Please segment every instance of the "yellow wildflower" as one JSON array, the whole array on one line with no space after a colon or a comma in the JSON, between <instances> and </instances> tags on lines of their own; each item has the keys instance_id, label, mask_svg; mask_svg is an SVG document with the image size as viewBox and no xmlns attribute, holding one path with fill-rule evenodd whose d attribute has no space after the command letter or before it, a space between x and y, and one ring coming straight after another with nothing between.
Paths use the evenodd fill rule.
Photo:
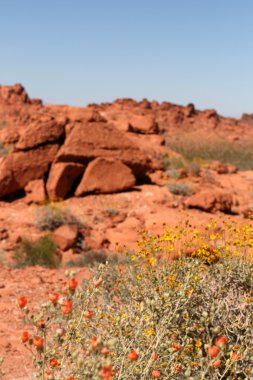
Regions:
<instances>
[{"instance_id":1,"label":"yellow wildflower","mask_svg":"<svg viewBox=\"0 0 253 380\"><path fill-rule=\"evenodd\" d=\"M196 347L199 348L202 346L202 341L199 339L198 339L195 344Z\"/></svg>"}]
</instances>

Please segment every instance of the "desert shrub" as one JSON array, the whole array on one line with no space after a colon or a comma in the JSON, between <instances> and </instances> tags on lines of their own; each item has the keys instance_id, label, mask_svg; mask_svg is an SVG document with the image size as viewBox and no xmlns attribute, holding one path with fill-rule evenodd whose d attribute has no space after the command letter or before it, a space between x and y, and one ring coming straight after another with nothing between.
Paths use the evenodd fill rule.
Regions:
<instances>
[{"instance_id":1,"label":"desert shrub","mask_svg":"<svg viewBox=\"0 0 253 380\"><path fill-rule=\"evenodd\" d=\"M200 174L201 166L198 162L194 161L191 162L187 164L187 169L189 173L195 176L199 176Z\"/></svg>"},{"instance_id":2,"label":"desert shrub","mask_svg":"<svg viewBox=\"0 0 253 380\"><path fill-rule=\"evenodd\" d=\"M64 224L75 225L81 228L84 227L83 223L74 215L69 208L63 206L59 203L50 203L50 204L42 206L36 210L36 215L35 224L39 229L52 231Z\"/></svg>"},{"instance_id":3,"label":"desert shrub","mask_svg":"<svg viewBox=\"0 0 253 380\"><path fill-rule=\"evenodd\" d=\"M17 267L22 267L39 265L44 266L51 268L57 267L60 261L58 256L56 255L57 247L56 243L48 236L44 236L35 242L28 239L23 239L20 244L16 249L14 257L15 262Z\"/></svg>"},{"instance_id":4,"label":"desert shrub","mask_svg":"<svg viewBox=\"0 0 253 380\"><path fill-rule=\"evenodd\" d=\"M165 155L158 158L162 161L164 169L166 170L171 169L181 169L185 167L185 161L183 157L170 157L166 155Z\"/></svg>"},{"instance_id":5,"label":"desert shrub","mask_svg":"<svg viewBox=\"0 0 253 380\"><path fill-rule=\"evenodd\" d=\"M166 141L166 146L183 156L187 160L201 159L208 161L218 160L223 163L230 163L236 166L241 170L251 170L253 167L253 143L251 139L235 141L230 141L215 135L207 135L197 131L186 133L174 134L168 137Z\"/></svg>"},{"instance_id":6,"label":"desert shrub","mask_svg":"<svg viewBox=\"0 0 253 380\"><path fill-rule=\"evenodd\" d=\"M193 192L191 187L189 184L182 182L169 182L167 186L170 192L176 195L178 195L189 196L193 194Z\"/></svg>"},{"instance_id":7,"label":"desert shrub","mask_svg":"<svg viewBox=\"0 0 253 380\"><path fill-rule=\"evenodd\" d=\"M170 159L167 155L163 155L165 156L161 156L157 158L160 159L162 162L164 170L168 170L170 167Z\"/></svg>"},{"instance_id":8,"label":"desert shrub","mask_svg":"<svg viewBox=\"0 0 253 380\"><path fill-rule=\"evenodd\" d=\"M200 230L188 222L178 225L174 228L167 227L162 235L155 235L144 231L138 242L138 249L130 253L126 252L127 266L100 264L91 271L91 278L78 287L74 272L68 274L63 296L59 292L51 293L48 302L44 303L38 314L30 318L24 297L20 301L20 306L24 312L30 331L22 333L24 343L34 352L34 362L37 366L39 378L67 379L136 380L156 378L176 380L212 380L251 379L253 375L253 286L252 244L253 230L249 224L238 225L231 222L222 223L223 229L218 229L217 222L212 220ZM182 254L187 247L192 247L203 242L220 250L220 259L206 265L206 256L188 257ZM167 260L175 248L179 254L179 259L172 261ZM157 260L160 253L165 254L165 260ZM251 256L244 256L249 249Z\"/></svg>"},{"instance_id":9,"label":"desert shrub","mask_svg":"<svg viewBox=\"0 0 253 380\"><path fill-rule=\"evenodd\" d=\"M105 264L107 262L111 263L114 262L114 263L118 261L118 256L110 254L103 250L92 250L90 249L80 254L77 260L73 261L69 261L66 263L66 267L93 267L97 265L99 263Z\"/></svg>"},{"instance_id":10,"label":"desert shrub","mask_svg":"<svg viewBox=\"0 0 253 380\"><path fill-rule=\"evenodd\" d=\"M205 168L202 173L202 178L203 182L206 182L212 184L216 184L216 185L218 184L216 179L215 178L214 173L213 175L212 171L207 168Z\"/></svg>"},{"instance_id":11,"label":"desert shrub","mask_svg":"<svg viewBox=\"0 0 253 380\"><path fill-rule=\"evenodd\" d=\"M108 216L110 216L108 217L114 216L119 214L119 210L115 207L104 207L103 209L103 213Z\"/></svg>"},{"instance_id":12,"label":"desert shrub","mask_svg":"<svg viewBox=\"0 0 253 380\"><path fill-rule=\"evenodd\" d=\"M4 156L8 154L11 150L12 149L12 145L8 145L4 144L1 142L0 143L0 156Z\"/></svg>"},{"instance_id":13,"label":"desert shrub","mask_svg":"<svg viewBox=\"0 0 253 380\"><path fill-rule=\"evenodd\" d=\"M166 175L167 174L169 178L176 179L180 179L181 173L181 171L177 169L169 169L166 171Z\"/></svg>"}]
</instances>

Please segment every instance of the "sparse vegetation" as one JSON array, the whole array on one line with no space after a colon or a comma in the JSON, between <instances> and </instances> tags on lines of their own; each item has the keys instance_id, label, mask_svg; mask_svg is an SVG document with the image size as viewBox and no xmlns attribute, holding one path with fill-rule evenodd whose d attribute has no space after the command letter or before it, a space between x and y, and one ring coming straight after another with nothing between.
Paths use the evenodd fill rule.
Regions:
<instances>
[{"instance_id":1,"label":"sparse vegetation","mask_svg":"<svg viewBox=\"0 0 253 380\"><path fill-rule=\"evenodd\" d=\"M61 203L51 203L41 207L37 209L36 214L35 224L39 229L52 231L64 224L76 225L80 228L85 227L81 220L74 215L73 214L70 209L61 205Z\"/></svg>"},{"instance_id":2,"label":"sparse vegetation","mask_svg":"<svg viewBox=\"0 0 253 380\"><path fill-rule=\"evenodd\" d=\"M79 255L78 259L74 261L69 261L66 263L66 267L93 267L100 263L105 264L106 262L113 263L118 262L119 260L118 256L114 254L110 254L103 250L92 250L90 249L80 254Z\"/></svg>"},{"instance_id":3,"label":"sparse vegetation","mask_svg":"<svg viewBox=\"0 0 253 380\"><path fill-rule=\"evenodd\" d=\"M218 160L223 163L230 163L242 170L253 170L253 143L251 139L235 141L230 141L220 137L219 136L202 134L198 131L196 132L182 133L169 136L166 141L166 146L183 156L187 160L201 159L208 161Z\"/></svg>"},{"instance_id":4,"label":"sparse vegetation","mask_svg":"<svg viewBox=\"0 0 253 380\"><path fill-rule=\"evenodd\" d=\"M14 257L14 260L16 264L16 267L22 268L22 267L39 265L44 266L51 268L54 268L60 265L60 260L56 253L57 251L57 246L55 242L48 236L44 236L35 242L28 239L23 239L20 244L16 249Z\"/></svg>"},{"instance_id":5,"label":"sparse vegetation","mask_svg":"<svg viewBox=\"0 0 253 380\"><path fill-rule=\"evenodd\" d=\"M205 168L202 174L203 183L204 182L206 182L212 184L217 184L217 182L214 175L213 175L212 171L206 168Z\"/></svg>"},{"instance_id":6,"label":"sparse vegetation","mask_svg":"<svg viewBox=\"0 0 253 380\"><path fill-rule=\"evenodd\" d=\"M169 169L166 171L166 175L167 174L169 178L176 179L180 179L181 175L181 171L177 169Z\"/></svg>"},{"instance_id":7,"label":"sparse vegetation","mask_svg":"<svg viewBox=\"0 0 253 380\"><path fill-rule=\"evenodd\" d=\"M103 213L108 216L110 216L108 217L114 216L119 214L119 210L115 207L104 207L103 209Z\"/></svg>"},{"instance_id":8,"label":"sparse vegetation","mask_svg":"<svg viewBox=\"0 0 253 380\"><path fill-rule=\"evenodd\" d=\"M5 156L11 151L12 147L12 145L8 145L4 144L1 142L0 143L0 156Z\"/></svg>"},{"instance_id":9,"label":"sparse vegetation","mask_svg":"<svg viewBox=\"0 0 253 380\"><path fill-rule=\"evenodd\" d=\"M184 168L186 163L184 159L181 157L171 157L164 155L165 156L161 156L160 159L162 162L165 170L174 169L176 169L175 170Z\"/></svg>"},{"instance_id":10,"label":"sparse vegetation","mask_svg":"<svg viewBox=\"0 0 253 380\"><path fill-rule=\"evenodd\" d=\"M201 160L195 158L191 160L187 159L183 157L173 157L163 156L159 158L162 160L164 169L166 170L167 175L171 178L177 179L181 178L186 177L188 173L195 176L199 176L200 175L201 165Z\"/></svg>"},{"instance_id":11,"label":"sparse vegetation","mask_svg":"<svg viewBox=\"0 0 253 380\"><path fill-rule=\"evenodd\" d=\"M191 174L198 177L200 174L201 169L201 165L197 162L195 161L190 162L187 166L187 171Z\"/></svg>"},{"instance_id":12,"label":"sparse vegetation","mask_svg":"<svg viewBox=\"0 0 253 380\"><path fill-rule=\"evenodd\" d=\"M219 225L215 219L198 229L187 221L172 228L167 227L162 235L154 235L144 231L138 242L138 250L126 253L126 266L115 264L99 264L91 272L91 278L79 286L74 272L68 272L63 294L52 291L38 314L30 317L28 309L29 303L26 297L22 296L17 300L28 324L28 329L22 333L21 340L34 353L34 362L37 366L38 379L63 379L126 380L131 379L212 380L251 379L253 374L253 322L252 315L253 273L252 254L253 228L247 224L238 225L232 222L224 222ZM178 259L170 262L168 259L173 252L178 252ZM188 248L192 249L190 255L186 256ZM159 260L161 253L163 258Z\"/></svg>"},{"instance_id":13,"label":"sparse vegetation","mask_svg":"<svg viewBox=\"0 0 253 380\"><path fill-rule=\"evenodd\" d=\"M188 184L183 182L169 182L167 186L170 192L176 195L191 196L193 193L192 187Z\"/></svg>"}]
</instances>

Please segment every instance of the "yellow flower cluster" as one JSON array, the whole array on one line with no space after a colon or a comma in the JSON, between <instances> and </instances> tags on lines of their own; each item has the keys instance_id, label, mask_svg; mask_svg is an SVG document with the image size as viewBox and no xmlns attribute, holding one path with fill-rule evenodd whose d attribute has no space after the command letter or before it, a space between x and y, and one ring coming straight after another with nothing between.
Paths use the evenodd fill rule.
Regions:
<instances>
[{"instance_id":1,"label":"yellow flower cluster","mask_svg":"<svg viewBox=\"0 0 253 380\"><path fill-rule=\"evenodd\" d=\"M205 244L202 244L201 247L192 253L192 257L194 257L198 258L202 260L207 264L211 264L216 262L219 261L220 257L220 253L218 249L211 247Z\"/></svg>"}]
</instances>

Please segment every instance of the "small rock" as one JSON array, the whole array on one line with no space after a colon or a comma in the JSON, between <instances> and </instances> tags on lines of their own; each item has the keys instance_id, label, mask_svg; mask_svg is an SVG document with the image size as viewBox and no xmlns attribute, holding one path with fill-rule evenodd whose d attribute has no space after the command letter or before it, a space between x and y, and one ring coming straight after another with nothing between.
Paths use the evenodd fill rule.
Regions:
<instances>
[{"instance_id":1,"label":"small rock","mask_svg":"<svg viewBox=\"0 0 253 380\"><path fill-rule=\"evenodd\" d=\"M217 211L221 211L226 212L230 214L233 203L233 199L232 195L228 192L221 191L217 189L212 189L208 190L204 190L197 193L188 198L184 203L185 206L189 208L194 208L202 210L208 212Z\"/></svg>"},{"instance_id":2,"label":"small rock","mask_svg":"<svg viewBox=\"0 0 253 380\"><path fill-rule=\"evenodd\" d=\"M58 246L62 251L65 251L74 246L75 243L78 235L78 230L77 226L73 225L62 225L53 232L52 237Z\"/></svg>"}]
</instances>

